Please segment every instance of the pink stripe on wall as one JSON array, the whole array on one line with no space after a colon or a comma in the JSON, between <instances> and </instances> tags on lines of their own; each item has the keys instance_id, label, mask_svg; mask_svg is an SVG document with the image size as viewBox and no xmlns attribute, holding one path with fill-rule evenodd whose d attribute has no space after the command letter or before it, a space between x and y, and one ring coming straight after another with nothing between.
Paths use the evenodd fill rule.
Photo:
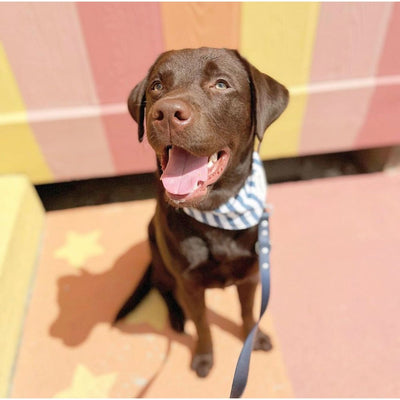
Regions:
<instances>
[{"instance_id":1,"label":"pink stripe on wall","mask_svg":"<svg viewBox=\"0 0 400 400\"><path fill-rule=\"evenodd\" d=\"M98 94L101 103L114 103L125 102L131 89L139 80L143 78L155 58L163 49L161 26L160 7L158 3L77 3L77 7L80 18Z\"/></svg>"},{"instance_id":2,"label":"pink stripe on wall","mask_svg":"<svg viewBox=\"0 0 400 400\"><path fill-rule=\"evenodd\" d=\"M382 56L379 64L378 73L379 76L390 75L400 75L400 4L396 2L393 6L388 30L385 43L383 49Z\"/></svg>"},{"instance_id":3,"label":"pink stripe on wall","mask_svg":"<svg viewBox=\"0 0 400 400\"><path fill-rule=\"evenodd\" d=\"M366 147L390 145L400 144L400 39L400 3L394 3L392 13L385 43L380 61L377 75L380 77L391 77L394 83L387 85L381 84L382 80L378 79L378 85L374 93L366 120L357 138L356 145L359 147Z\"/></svg>"},{"instance_id":4,"label":"pink stripe on wall","mask_svg":"<svg viewBox=\"0 0 400 400\"><path fill-rule=\"evenodd\" d=\"M322 3L317 32L310 78L310 87L311 91L303 124L300 147L300 154L307 154L320 152L348 150L352 148L366 116L373 92L372 84L365 84L362 79L373 76L377 68L381 51L383 46L392 6L388 3ZM338 90L334 82L341 85L342 89ZM322 84L329 81L332 86ZM321 84L317 90L311 90L318 87L317 82Z\"/></svg>"},{"instance_id":5,"label":"pink stripe on wall","mask_svg":"<svg viewBox=\"0 0 400 400\"><path fill-rule=\"evenodd\" d=\"M373 92L373 88L362 88L358 89L353 89L333 91L324 91L320 93L311 94L308 101L307 108L302 130L300 150L300 154L311 154L350 150L353 146L354 140L364 120L368 106L368 102Z\"/></svg>"},{"instance_id":6,"label":"pink stripe on wall","mask_svg":"<svg viewBox=\"0 0 400 400\"><path fill-rule=\"evenodd\" d=\"M97 99L93 80L86 54L85 45L82 38L78 17L73 3L1 3L0 8L0 39L4 46L15 77L27 109L43 109L93 104L97 104Z\"/></svg>"},{"instance_id":7,"label":"pink stripe on wall","mask_svg":"<svg viewBox=\"0 0 400 400\"><path fill-rule=\"evenodd\" d=\"M0 37L3 42L27 110L28 120L43 153L57 180L115 174L107 143L103 125L100 116L84 116L88 106L95 106L98 102L78 16L74 3L9 3L0 5ZM81 116L66 119L62 116L71 110Z\"/></svg>"},{"instance_id":8,"label":"pink stripe on wall","mask_svg":"<svg viewBox=\"0 0 400 400\"><path fill-rule=\"evenodd\" d=\"M103 128L101 119L97 117L84 117L82 118L73 118L65 120L51 120L32 122L31 125L35 132L40 132L40 138L42 151L47 155L50 166L58 181L77 179L84 179L96 177L115 175L115 173L108 150L108 146L106 138L103 132Z\"/></svg>"},{"instance_id":9,"label":"pink stripe on wall","mask_svg":"<svg viewBox=\"0 0 400 400\"><path fill-rule=\"evenodd\" d=\"M138 140L137 129L137 125L133 120L127 110L124 114L107 115L102 117L108 134L108 139L114 158L114 163L119 174L144 173L155 171L156 166L156 161L154 152L145 139L141 144Z\"/></svg>"},{"instance_id":10,"label":"pink stripe on wall","mask_svg":"<svg viewBox=\"0 0 400 400\"><path fill-rule=\"evenodd\" d=\"M376 70L383 44L390 15L391 3L322 3L321 5L310 77L310 82L359 78L373 76Z\"/></svg>"},{"instance_id":11,"label":"pink stripe on wall","mask_svg":"<svg viewBox=\"0 0 400 400\"><path fill-rule=\"evenodd\" d=\"M104 104L112 103L125 104L130 91L146 75L147 71L159 53L163 52L163 43L161 27L160 7L158 3L77 3L81 23L100 102ZM134 171L141 171L154 169L154 160L150 150L142 146L138 147L137 141L136 128L127 116L128 111L123 113L102 117L107 131L107 137L118 173L128 173Z\"/></svg>"},{"instance_id":12,"label":"pink stripe on wall","mask_svg":"<svg viewBox=\"0 0 400 400\"><path fill-rule=\"evenodd\" d=\"M400 83L396 85L378 87L373 96L368 115L357 139L355 147L379 147L400 144Z\"/></svg>"}]
</instances>

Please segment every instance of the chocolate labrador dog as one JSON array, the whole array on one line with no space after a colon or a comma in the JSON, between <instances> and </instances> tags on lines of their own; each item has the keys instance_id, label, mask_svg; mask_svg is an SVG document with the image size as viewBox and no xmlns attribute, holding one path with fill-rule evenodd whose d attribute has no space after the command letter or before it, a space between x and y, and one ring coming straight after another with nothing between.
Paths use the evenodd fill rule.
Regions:
<instances>
[{"instance_id":1,"label":"chocolate labrador dog","mask_svg":"<svg viewBox=\"0 0 400 400\"><path fill-rule=\"evenodd\" d=\"M116 320L122 318L136 306L152 287L157 288L165 300L169 310L171 326L178 331L183 331L186 316L194 321L198 337L191 365L199 377L207 376L213 364L213 350L210 330L206 315L205 292L207 288L222 288L233 284L237 287L243 322L243 332L246 336L254 326L253 305L255 291L259 278L255 245L257 241L257 215L250 225L245 224L255 213L245 205L255 203L255 208L264 203L265 191L256 199L257 185L265 186L265 176L252 178L262 165L254 150L256 137L260 142L267 127L280 116L288 104L288 91L283 85L259 71L234 50L207 48L167 51L159 56L144 79L132 91L128 100L128 108L138 127L139 140L142 141L145 134L156 155L158 164L158 190L156 212L149 225L148 232L152 256L152 261L137 288L118 313ZM259 330L254 345L255 349L270 350L271 344L268 336ZM240 214L235 223L233 201L249 215ZM241 196L250 192L248 201ZM225 215L216 213L225 209Z\"/></svg>"}]
</instances>

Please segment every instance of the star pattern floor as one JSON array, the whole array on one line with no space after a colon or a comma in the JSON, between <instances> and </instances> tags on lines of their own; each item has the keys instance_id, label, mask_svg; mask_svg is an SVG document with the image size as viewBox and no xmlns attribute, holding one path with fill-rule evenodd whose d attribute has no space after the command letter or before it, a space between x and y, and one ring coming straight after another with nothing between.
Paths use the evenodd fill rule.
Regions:
<instances>
[{"instance_id":1,"label":"star pattern floor","mask_svg":"<svg viewBox=\"0 0 400 400\"><path fill-rule=\"evenodd\" d=\"M248 385L243 397L400 397L400 320L396 316L400 307L400 253L398 249L400 241L400 175L372 174L269 186L268 201L275 207L271 217L272 257L272 290L270 307L261 324L271 337L275 348L269 353L253 352ZM206 379L197 378L190 368L194 329L189 321L184 336L175 333L169 328L165 305L156 291L152 291L139 307L124 320L114 326L111 322L119 307L140 278L150 258L145 232L155 206L154 200L148 200L51 212L47 214L43 246L29 305L12 383L11 397L228 397L237 357L241 349L240 314L234 288L208 291L207 301L215 348L215 367Z\"/></svg>"}]
</instances>

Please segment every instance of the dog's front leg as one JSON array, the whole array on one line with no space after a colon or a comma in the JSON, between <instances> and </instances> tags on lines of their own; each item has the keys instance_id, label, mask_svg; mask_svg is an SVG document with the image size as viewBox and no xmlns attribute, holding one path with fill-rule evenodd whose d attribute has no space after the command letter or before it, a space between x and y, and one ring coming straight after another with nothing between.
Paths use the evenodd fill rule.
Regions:
<instances>
[{"instance_id":1,"label":"dog's front leg","mask_svg":"<svg viewBox=\"0 0 400 400\"><path fill-rule=\"evenodd\" d=\"M246 338L256 323L253 314L253 309L255 293L257 287L258 281L258 275L255 275L243 283L237 284L237 289L241 307L241 314L243 322L243 332ZM259 329L255 337L253 349L256 350L261 350L268 351L272 349L271 341L268 335L264 333Z\"/></svg>"},{"instance_id":2,"label":"dog's front leg","mask_svg":"<svg viewBox=\"0 0 400 400\"><path fill-rule=\"evenodd\" d=\"M197 332L198 338L192 359L191 368L196 372L199 377L206 377L213 365L213 352L211 334L206 314L205 295L205 289L196 285L185 282L181 282L178 286L178 296L187 314L194 322Z\"/></svg>"}]
</instances>

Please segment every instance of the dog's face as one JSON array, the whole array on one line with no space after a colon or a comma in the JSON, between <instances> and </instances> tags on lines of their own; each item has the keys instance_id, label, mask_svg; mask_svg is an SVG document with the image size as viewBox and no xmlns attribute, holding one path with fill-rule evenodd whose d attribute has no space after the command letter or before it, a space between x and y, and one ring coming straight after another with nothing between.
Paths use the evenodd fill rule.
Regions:
<instances>
[{"instance_id":1,"label":"dog's face","mask_svg":"<svg viewBox=\"0 0 400 400\"><path fill-rule=\"evenodd\" d=\"M139 125L139 140L147 133L148 141L155 151L162 174L161 178L165 191L167 200L174 206L192 206L202 209L212 209L223 203L239 189L250 171L251 156L254 146L255 135L261 140L265 130L284 110L288 101L288 92L282 85L253 67L234 50L202 48L166 52L159 57L149 71L147 77L134 88L128 100L129 111Z\"/></svg>"}]
</instances>

